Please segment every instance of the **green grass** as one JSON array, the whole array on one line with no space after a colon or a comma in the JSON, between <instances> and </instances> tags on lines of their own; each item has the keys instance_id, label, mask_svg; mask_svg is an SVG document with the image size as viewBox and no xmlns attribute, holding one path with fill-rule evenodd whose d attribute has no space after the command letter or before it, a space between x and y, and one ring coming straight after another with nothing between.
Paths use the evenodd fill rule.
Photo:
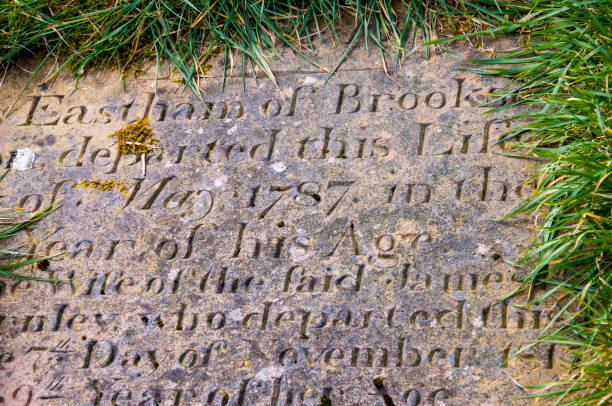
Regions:
<instances>
[{"instance_id":1,"label":"green grass","mask_svg":"<svg viewBox=\"0 0 612 406\"><path fill-rule=\"evenodd\" d=\"M610 327L612 289L612 95L610 90L612 71L612 3L608 0L502 0L392 1L386 0L240 1L166 0L44 1L26 0L0 3L0 62L9 69L19 58L32 55L61 59L57 71L68 67L78 79L86 69L116 67L126 74L139 68L146 58L171 62L188 87L199 94L198 80L209 68L207 60L221 54L226 66L240 65L244 76L253 74L255 65L274 82L270 59L280 56L279 47L288 47L317 67L333 75L359 38L374 52L399 62L423 41L427 51L446 42L462 39L477 45L484 34L508 33L521 35L521 47L500 52L492 58L473 60L475 73L507 77L511 83L497 97L516 96L517 102L491 111L528 104L530 113L521 115L522 150L544 161L533 176L538 188L513 214L531 214L534 219L535 239L519 263L529 270L520 289L527 290L534 304L552 296L562 304L557 324L547 326L535 344L547 341L567 346L576 356L565 376L554 382L533 386L531 396L553 398L558 405L602 405L612 403L612 333ZM345 52L334 66L319 66L313 41L322 34L345 46Z\"/></svg>"},{"instance_id":2,"label":"green grass","mask_svg":"<svg viewBox=\"0 0 612 406\"><path fill-rule=\"evenodd\" d=\"M536 191L508 216L527 213L534 217L536 235L526 254L519 262L530 270L519 289L526 288L536 304L551 296L560 300L559 323L548 325L534 344L548 342L566 345L576 356L565 380L530 387L538 392L533 397L552 397L558 405L602 405L612 403L612 331L609 324L612 316L612 141L612 94L610 88L612 76L612 2L600 0L566 0L547 2L532 0L529 12L519 19L501 24L501 28L521 33L524 40L522 48L508 50L493 58L470 61L483 67L470 70L483 74L507 77L511 82L497 97L517 96L517 104L530 105L533 112L516 117L528 122L507 137L523 132L522 149L527 149L530 155L544 159L533 178L537 183Z\"/></svg>"},{"instance_id":3,"label":"green grass","mask_svg":"<svg viewBox=\"0 0 612 406\"><path fill-rule=\"evenodd\" d=\"M14 209L0 208L0 244L16 236L29 226L39 221L57 209L53 204L36 213L25 219L20 209ZM52 257L34 257L27 253L20 251L23 247L17 247L3 248L0 245L0 275L8 277L41 281L54 281L54 280L27 275L13 272L15 270L50 258ZM7 169L0 177L0 182L9 172Z\"/></svg>"},{"instance_id":4,"label":"green grass","mask_svg":"<svg viewBox=\"0 0 612 406\"><path fill-rule=\"evenodd\" d=\"M553 343L567 348L574 359L573 363L567 375L556 381L532 386L528 388L538 392L528 397L533 398L545 397L554 398L556 404L569 405L608 405L612 400L612 327L609 323L612 319L612 310L609 303L612 298L612 288L607 284L603 284L587 295L579 295L575 288L568 291L581 307L581 312L577 314L566 314L571 318L571 322L540 337L539 342Z\"/></svg>"},{"instance_id":5,"label":"green grass","mask_svg":"<svg viewBox=\"0 0 612 406\"><path fill-rule=\"evenodd\" d=\"M227 68L232 62L241 62L243 76L252 74L255 64L273 81L274 77L269 61L271 57L280 57L279 45L290 48L322 70L333 73L345 58L347 53L333 66L326 67L318 64L312 42L318 35L329 35L337 44L347 39L338 33L337 26L349 30L347 52L362 37L368 48L400 58L418 43L438 38L438 27L444 27L440 36L478 30L494 26L507 17L518 16L521 9L499 5L494 0L448 1L334 0L293 1L211 0L76 0L68 1L24 0L0 2L0 62L8 66L22 56L55 54L63 58L58 70L70 68L78 79L86 69L115 67L127 73L138 68L146 58L154 58L157 62L170 61L189 87L197 91L199 77L207 71L209 58L222 54Z\"/></svg>"}]
</instances>

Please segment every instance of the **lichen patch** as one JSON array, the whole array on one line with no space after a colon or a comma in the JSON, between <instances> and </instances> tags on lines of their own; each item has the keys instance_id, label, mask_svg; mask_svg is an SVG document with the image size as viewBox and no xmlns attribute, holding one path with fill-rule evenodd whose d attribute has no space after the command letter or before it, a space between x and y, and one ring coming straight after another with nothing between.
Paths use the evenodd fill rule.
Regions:
<instances>
[{"instance_id":1,"label":"lichen patch","mask_svg":"<svg viewBox=\"0 0 612 406\"><path fill-rule=\"evenodd\" d=\"M150 126L148 116L128 124L126 127L116 131L108 136L110 138L117 137L117 146L120 153L139 155L148 153L155 148L155 146L159 140L153 137L154 133L153 128Z\"/></svg>"}]
</instances>

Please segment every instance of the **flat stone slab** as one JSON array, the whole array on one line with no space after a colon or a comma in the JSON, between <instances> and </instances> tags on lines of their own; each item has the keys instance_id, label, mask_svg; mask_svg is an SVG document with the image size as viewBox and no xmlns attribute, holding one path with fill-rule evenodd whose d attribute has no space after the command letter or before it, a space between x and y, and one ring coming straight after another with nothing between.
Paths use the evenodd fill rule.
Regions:
<instances>
[{"instance_id":1,"label":"flat stone slab","mask_svg":"<svg viewBox=\"0 0 612 406\"><path fill-rule=\"evenodd\" d=\"M502 121L509 111L485 115L481 105L503 82L462 71L460 59L439 55L427 61L415 56L394 72L386 72L365 57L347 65L330 79L293 57L277 66L276 85L264 77L229 77L224 84L216 67L204 81L201 100L172 78L148 73L122 81L115 73L92 73L78 84L63 78L27 90L10 115L9 108L29 77L13 71L0 90L4 115L0 124L0 167L13 168L0 183L0 205L34 212L59 201L61 208L20 237L25 249L40 255L59 255L22 273L64 280L61 284L1 279L0 350L0 405L272 405L530 405L511 378L526 384L553 378L563 359L553 345L539 346L508 360L510 354L535 337L553 314L549 306L517 307L525 298L496 302L516 286L519 271L507 262L517 259L530 238L530 219L495 220L532 192L532 186L523 183L533 162L501 155L513 141L498 143L502 131L515 124ZM146 154L145 173L140 156L119 154L115 139L107 136L142 117L148 117L159 141L156 149ZM74 186L93 180L113 180L124 187L108 191Z\"/></svg>"}]
</instances>

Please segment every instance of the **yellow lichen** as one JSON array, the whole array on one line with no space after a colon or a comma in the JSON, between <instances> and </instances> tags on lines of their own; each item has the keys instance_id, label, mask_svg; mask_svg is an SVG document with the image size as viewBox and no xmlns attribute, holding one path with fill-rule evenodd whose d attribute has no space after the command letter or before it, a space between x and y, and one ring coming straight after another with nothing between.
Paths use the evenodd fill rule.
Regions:
<instances>
[{"instance_id":1,"label":"yellow lichen","mask_svg":"<svg viewBox=\"0 0 612 406\"><path fill-rule=\"evenodd\" d=\"M81 180L72 186L75 188L81 188L88 189L90 188L105 192L112 191L118 191L124 195L130 191L125 182L112 179L93 179L89 180Z\"/></svg>"},{"instance_id":2,"label":"yellow lichen","mask_svg":"<svg viewBox=\"0 0 612 406\"><path fill-rule=\"evenodd\" d=\"M117 146L120 153L127 154L132 154L139 155L147 153L153 149L159 140L153 137L154 134L153 129L149 124L149 119L146 117L128 124L127 126L115 132L108 136L109 138L116 137L118 141Z\"/></svg>"}]
</instances>

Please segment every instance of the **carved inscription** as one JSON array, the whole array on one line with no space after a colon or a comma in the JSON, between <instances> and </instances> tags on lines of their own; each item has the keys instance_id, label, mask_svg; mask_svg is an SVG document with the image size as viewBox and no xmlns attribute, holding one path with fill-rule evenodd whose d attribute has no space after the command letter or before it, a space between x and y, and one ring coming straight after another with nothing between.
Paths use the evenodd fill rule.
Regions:
<instances>
[{"instance_id":1,"label":"carved inscription","mask_svg":"<svg viewBox=\"0 0 612 406\"><path fill-rule=\"evenodd\" d=\"M12 170L0 182L0 205L34 213L51 204L62 204L59 210L15 240L27 253L51 258L22 272L56 280L52 282L0 279L0 405L250 406L337 405L436 405L509 404L522 394L507 376L526 382L552 374L569 360L566 352L556 344L533 347L511 356L553 320L558 304L543 302L531 307L520 297L497 301L518 284L524 270L511 266L530 236L523 219L493 221L531 193L534 185L524 181L529 163L510 154L520 134L510 139L505 131L519 124L508 120L509 111L483 115L486 108L506 106L516 101L485 96L505 85L452 68L450 59L441 58L433 73L422 66L402 70L389 77L377 70L340 71L326 84L324 74L290 74L279 77L278 86L252 79L230 80L224 92L212 82L200 98L180 91L174 82L161 80L155 92L149 80L129 79L123 89L105 88L103 76L89 78L76 90L60 81L49 88L27 92L11 114L0 121L0 168L11 169L16 149L30 148L36 157L27 171ZM143 157L122 154L107 135L135 120L148 117L159 139L158 147ZM125 185L123 192L78 188L81 180L110 179ZM2 102L10 107L10 79Z\"/></svg>"}]
</instances>

